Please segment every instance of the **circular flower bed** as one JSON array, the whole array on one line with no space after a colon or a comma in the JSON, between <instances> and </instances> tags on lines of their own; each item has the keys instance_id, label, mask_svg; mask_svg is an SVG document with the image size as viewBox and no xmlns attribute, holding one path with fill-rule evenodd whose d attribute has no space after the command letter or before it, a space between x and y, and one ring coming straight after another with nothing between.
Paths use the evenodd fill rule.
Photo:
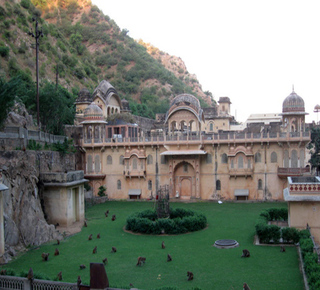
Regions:
<instances>
[{"instance_id":1,"label":"circular flower bed","mask_svg":"<svg viewBox=\"0 0 320 290\"><path fill-rule=\"evenodd\" d=\"M131 215L127 218L126 226L126 230L139 233L148 234L154 234L156 235L165 233L166 234L178 234L200 230L206 227L207 223L206 217L202 214L198 214L191 210L187 210L180 208L175 209L171 209L169 218L162 218L158 219L156 212L151 210L147 210L140 212L135 213Z\"/></svg>"}]
</instances>

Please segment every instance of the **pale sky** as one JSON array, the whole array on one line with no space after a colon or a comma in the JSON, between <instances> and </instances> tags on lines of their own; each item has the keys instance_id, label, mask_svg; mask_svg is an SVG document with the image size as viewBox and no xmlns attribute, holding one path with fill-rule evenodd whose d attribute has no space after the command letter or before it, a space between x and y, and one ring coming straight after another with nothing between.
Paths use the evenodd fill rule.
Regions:
<instances>
[{"instance_id":1,"label":"pale sky","mask_svg":"<svg viewBox=\"0 0 320 290\"><path fill-rule=\"evenodd\" d=\"M317 114L313 112L315 105L320 103L320 0L268 0L264 1L256 0L201 0L197 1L183 0L163 0L159 1L141 0L92 0L103 12L116 22L120 29L129 29L129 36L137 40L142 39L145 43L150 43L164 52L180 57L184 61L189 72L196 75L204 91L209 90L217 102L220 96L228 96L232 102L231 113L236 116L238 121L243 122L253 113L281 113L283 100L291 93L293 84L296 93L304 99L306 112L310 114L306 117L306 122L317 121Z\"/></svg>"}]
</instances>

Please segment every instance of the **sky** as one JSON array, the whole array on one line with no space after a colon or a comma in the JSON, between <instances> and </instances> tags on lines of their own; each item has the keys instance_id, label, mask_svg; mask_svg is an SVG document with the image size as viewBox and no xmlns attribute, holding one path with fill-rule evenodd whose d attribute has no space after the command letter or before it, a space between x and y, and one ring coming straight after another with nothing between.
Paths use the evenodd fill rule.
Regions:
<instances>
[{"instance_id":1,"label":"sky","mask_svg":"<svg viewBox=\"0 0 320 290\"><path fill-rule=\"evenodd\" d=\"M129 36L136 40L141 39L167 53L181 58L184 62L189 73L196 75L204 91L210 91L217 102L221 96L228 96L232 102L231 109L231 114L236 116L237 121L244 122L251 114L282 113L282 102L293 90L304 99L307 122L320 120L320 116L313 112L316 105L320 103L320 0L314 0L218 0L163 0L159 1L141 0L92 0L103 12L116 22L120 29L127 29Z\"/></svg>"}]
</instances>

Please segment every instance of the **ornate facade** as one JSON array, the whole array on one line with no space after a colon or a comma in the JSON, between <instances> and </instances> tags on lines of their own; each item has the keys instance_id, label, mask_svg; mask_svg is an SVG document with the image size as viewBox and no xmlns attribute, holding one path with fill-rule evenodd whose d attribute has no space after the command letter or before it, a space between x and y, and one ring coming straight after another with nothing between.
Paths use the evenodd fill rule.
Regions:
<instances>
[{"instance_id":1,"label":"ornate facade","mask_svg":"<svg viewBox=\"0 0 320 290\"><path fill-rule=\"evenodd\" d=\"M150 120L147 128L137 121L133 123L122 122L120 126L115 123L109 124L104 121L110 114L125 111L116 91L108 82L103 81L94 92L86 109L82 108L83 115L78 115L79 122L83 127L83 136L81 146L85 162L85 178L90 180L96 195L99 186L104 185L107 189L108 197L114 199L128 199L130 190L139 190L141 197L147 199L155 197L160 185L169 185L170 198L185 200L192 199L213 200L238 200L242 199L257 200L283 200L283 190L287 185L287 176L299 176L309 174L310 170L306 162L306 146L310 139L310 133L306 131L304 101L293 91L284 101L281 115L277 114L275 119L269 118L270 122L257 118L244 128L235 124L235 120L230 114L231 103L229 97L220 97L217 107L202 109L197 98L188 94L177 95L172 101L169 109L164 118L157 116L157 120ZM80 113L81 97L76 103ZM150 123L154 128L150 129Z\"/></svg>"}]
</instances>

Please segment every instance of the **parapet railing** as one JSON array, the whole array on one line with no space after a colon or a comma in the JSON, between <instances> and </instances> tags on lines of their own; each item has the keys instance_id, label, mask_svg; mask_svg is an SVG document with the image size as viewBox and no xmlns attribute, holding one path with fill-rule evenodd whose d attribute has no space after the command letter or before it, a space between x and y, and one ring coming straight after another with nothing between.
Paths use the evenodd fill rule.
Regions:
<instances>
[{"instance_id":1,"label":"parapet railing","mask_svg":"<svg viewBox=\"0 0 320 290\"><path fill-rule=\"evenodd\" d=\"M229 133L198 134L200 133L195 134L191 133L187 134L183 133L177 134L159 134L156 136L149 136L126 138L127 137L108 138L104 137L96 138L89 138L87 137L82 140L83 145L92 144L116 145L137 143L137 145L152 144L157 144L161 143L165 144L187 143L202 143L206 144L217 143L228 143L251 142L271 142L300 141L304 140L306 141L310 139L310 132L296 132L258 133L247 133L227 132Z\"/></svg>"},{"instance_id":2,"label":"parapet railing","mask_svg":"<svg viewBox=\"0 0 320 290\"><path fill-rule=\"evenodd\" d=\"M33 140L42 142L53 143L64 142L66 136L56 135L50 134L42 131L38 131L30 130L20 127L5 127L4 132L0 132L0 139L18 139Z\"/></svg>"},{"instance_id":3,"label":"parapet railing","mask_svg":"<svg viewBox=\"0 0 320 290\"><path fill-rule=\"evenodd\" d=\"M53 281L34 279L32 282L26 278L11 276L0 276L0 289L9 290L44 290L50 289L55 290L75 290L79 289L77 285L77 283L67 283L63 282Z\"/></svg>"}]
</instances>

